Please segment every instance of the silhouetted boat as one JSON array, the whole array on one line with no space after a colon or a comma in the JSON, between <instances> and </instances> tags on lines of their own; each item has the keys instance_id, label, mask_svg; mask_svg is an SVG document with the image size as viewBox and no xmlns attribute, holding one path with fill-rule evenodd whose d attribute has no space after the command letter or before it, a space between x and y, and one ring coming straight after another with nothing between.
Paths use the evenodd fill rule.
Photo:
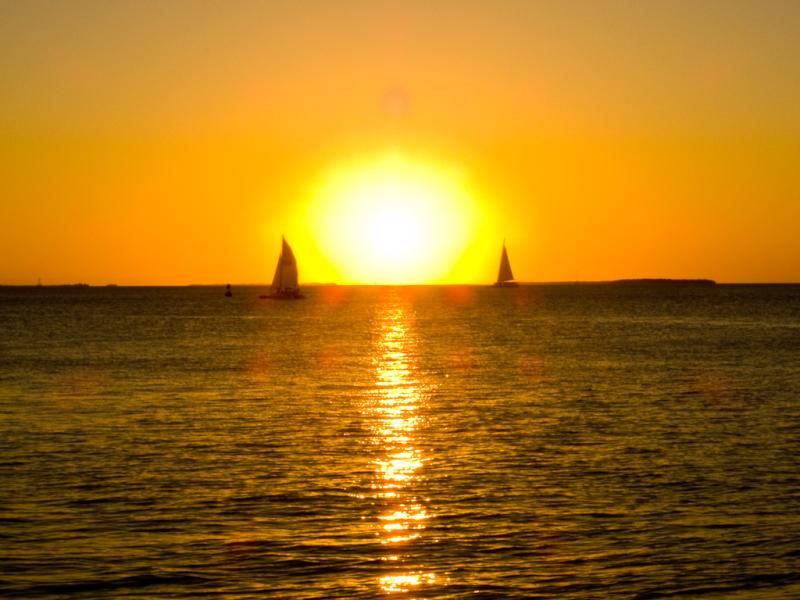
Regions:
<instances>
[{"instance_id":1,"label":"silhouetted boat","mask_svg":"<svg viewBox=\"0 0 800 600\"><path fill-rule=\"evenodd\" d=\"M511 269L509 260L505 245L505 241L504 239L502 250L500 263L497 280L493 285L496 287L517 287L518 283L514 281L514 277Z\"/></svg>"},{"instance_id":2,"label":"silhouetted boat","mask_svg":"<svg viewBox=\"0 0 800 600\"><path fill-rule=\"evenodd\" d=\"M260 295L261 299L292 300L306 298L299 292L298 279L298 271L295 257L290 247L282 236L282 247L276 268L272 283L272 292L267 295Z\"/></svg>"},{"instance_id":3,"label":"silhouetted boat","mask_svg":"<svg viewBox=\"0 0 800 600\"><path fill-rule=\"evenodd\" d=\"M225 297L232 297L232 292L230 283L226 285Z\"/></svg>"}]
</instances>

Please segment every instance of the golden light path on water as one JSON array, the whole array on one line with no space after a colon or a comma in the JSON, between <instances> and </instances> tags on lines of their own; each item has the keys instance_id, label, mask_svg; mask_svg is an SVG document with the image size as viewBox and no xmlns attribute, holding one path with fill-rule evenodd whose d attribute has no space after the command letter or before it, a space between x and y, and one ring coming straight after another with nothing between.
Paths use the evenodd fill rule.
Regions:
<instances>
[{"instance_id":1,"label":"golden light path on water","mask_svg":"<svg viewBox=\"0 0 800 600\"><path fill-rule=\"evenodd\" d=\"M404 593L418 591L425 585L433 584L437 579L434 573L405 564L404 553L410 544L422 535L431 516L423 502L427 500L417 496L414 485L420 478L424 459L418 446L419 408L425 396L424 387L415 377L415 339L412 333L409 315L401 306L394 305L388 308L378 321L378 342L375 358L377 391L368 407L368 412L373 424L373 441L381 450L379 458L375 462L373 497L382 508L377 518L376 534L387 551L383 559L390 563L392 572L379 578L379 587L386 593Z\"/></svg>"}]
</instances>

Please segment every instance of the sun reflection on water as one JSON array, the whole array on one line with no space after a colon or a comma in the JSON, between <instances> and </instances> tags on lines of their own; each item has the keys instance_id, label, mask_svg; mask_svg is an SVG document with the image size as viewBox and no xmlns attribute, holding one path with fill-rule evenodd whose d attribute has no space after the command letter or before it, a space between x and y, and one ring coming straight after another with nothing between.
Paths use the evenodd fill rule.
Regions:
<instances>
[{"instance_id":1,"label":"sun reflection on water","mask_svg":"<svg viewBox=\"0 0 800 600\"><path fill-rule=\"evenodd\" d=\"M416 490L425 460L419 447L417 437L420 420L420 405L425 396L424 386L416 379L415 348L416 341L410 327L410 319L401 306L392 306L378 322L378 342L375 353L376 377L376 392L367 410L373 425L373 441L380 449L380 455L374 462L373 498L379 501L382 509L377 518L376 535L387 552L383 559L392 572L379 578L378 585L383 592L389 594L419 591L423 586L436 583L436 576L412 563L410 545L422 535L431 516Z\"/></svg>"}]
</instances>

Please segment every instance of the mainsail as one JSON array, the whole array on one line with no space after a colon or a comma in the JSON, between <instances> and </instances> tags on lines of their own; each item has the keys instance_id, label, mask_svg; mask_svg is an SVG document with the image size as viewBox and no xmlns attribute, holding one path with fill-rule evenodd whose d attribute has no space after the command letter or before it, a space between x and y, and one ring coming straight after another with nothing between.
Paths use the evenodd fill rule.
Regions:
<instances>
[{"instance_id":1,"label":"mainsail","mask_svg":"<svg viewBox=\"0 0 800 600\"><path fill-rule=\"evenodd\" d=\"M292 250L284 238L282 238L282 246L272 283L272 290L270 294L260 296L261 299L274 299L278 300L301 299L305 297L300 292L298 284L298 272L296 260Z\"/></svg>"},{"instance_id":2,"label":"mainsail","mask_svg":"<svg viewBox=\"0 0 800 600\"><path fill-rule=\"evenodd\" d=\"M503 244L500 265L496 284L502 284L514 279L505 245L505 241Z\"/></svg>"},{"instance_id":3,"label":"mainsail","mask_svg":"<svg viewBox=\"0 0 800 600\"><path fill-rule=\"evenodd\" d=\"M272 283L273 293L297 292L298 287L298 271L295 257L290 247L284 238L282 238L282 249L278 261Z\"/></svg>"}]
</instances>

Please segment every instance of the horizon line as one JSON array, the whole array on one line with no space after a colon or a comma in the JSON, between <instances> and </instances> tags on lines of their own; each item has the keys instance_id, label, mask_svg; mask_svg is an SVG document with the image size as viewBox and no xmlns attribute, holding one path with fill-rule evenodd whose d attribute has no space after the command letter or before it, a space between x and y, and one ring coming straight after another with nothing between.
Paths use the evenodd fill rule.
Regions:
<instances>
[{"instance_id":1,"label":"horizon line","mask_svg":"<svg viewBox=\"0 0 800 600\"><path fill-rule=\"evenodd\" d=\"M629 278L598 280L579 280L515 281L521 286L558 286L581 285L599 285L620 283L641 284L680 284L749 285L800 285L800 281L719 281L707 278L667 278L639 277ZM30 284L0 283L0 288L89 288L108 288L123 287L127 288L180 287L224 287L228 284L232 287L271 287L271 283L248 282L244 283L162 283L158 284L144 283L129 284L72 282L74 283ZM416 283L348 283L326 282L307 282L299 285L309 287L453 287L458 286L491 287L494 282Z\"/></svg>"}]
</instances>

